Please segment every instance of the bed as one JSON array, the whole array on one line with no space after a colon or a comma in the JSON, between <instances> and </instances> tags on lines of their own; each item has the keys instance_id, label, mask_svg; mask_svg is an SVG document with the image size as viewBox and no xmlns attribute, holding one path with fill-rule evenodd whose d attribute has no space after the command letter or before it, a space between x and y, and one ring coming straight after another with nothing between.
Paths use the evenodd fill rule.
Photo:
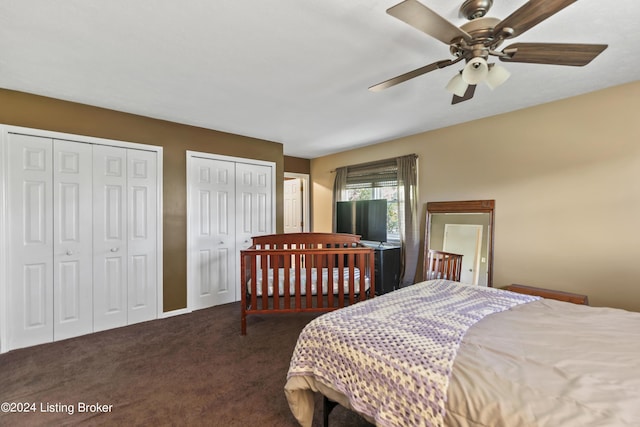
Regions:
<instances>
[{"instance_id":1,"label":"bed","mask_svg":"<svg viewBox=\"0 0 640 427\"><path fill-rule=\"evenodd\" d=\"M363 245L357 235L341 233L288 233L253 237L252 247L241 251L241 334L245 336L247 329L247 316L254 314L288 313L295 312L326 312L345 307L375 297L374 272L374 249Z\"/></svg>"},{"instance_id":2,"label":"bed","mask_svg":"<svg viewBox=\"0 0 640 427\"><path fill-rule=\"evenodd\" d=\"M620 426L640 426L640 314L617 309L589 307L496 289L462 284L445 280L433 280L420 283L314 319L301 333L292 357L285 390L291 411L302 426L310 426L314 410L314 392L321 392L328 399L356 412L372 423L382 426Z\"/></svg>"}]
</instances>

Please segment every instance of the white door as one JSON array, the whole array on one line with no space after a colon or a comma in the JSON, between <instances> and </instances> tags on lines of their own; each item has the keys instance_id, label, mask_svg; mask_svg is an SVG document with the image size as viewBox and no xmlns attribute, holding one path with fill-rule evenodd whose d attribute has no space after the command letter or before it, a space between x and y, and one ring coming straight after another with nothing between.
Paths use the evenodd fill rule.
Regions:
<instances>
[{"instance_id":1,"label":"white door","mask_svg":"<svg viewBox=\"0 0 640 427\"><path fill-rule=\"evenodd\" d=\"M242 163L236 163L236 251L237 267L235 271L239 272L240 260L239 255L241 250L251 246L253 236L264 235L272 232L272 214L273 210L272 203L272 170L270 166ZM238 279L233 281L236 291L236 301L240 299ZM239 273L236 277L239 279Z\"/></svg>"},{"instance_id":2,"label":"white door","mask_svg":"<svg viewBox=\"0 0 640 427\"><path fill-rule=\"evenodd\" d=\"M54 231L53 240L54 332L54 340L60 340L93 332L93 311L92 266L93 262L92 225L92 145L69 141L53 140L53 209Z\"/></svg>"},{"instance_id":3,"label":"white door","mask_svg":"<svg viewBox=\"0 0 640 427\"><path fill-rule=\"evenodd\" d=\"M284 184L284 208L283 212L284 216L284 233L291 233L302 232L302 223L303 219L302 214L302 204L301 181L298 177L291 179L285 179Z\"/></svg>"},{"instance_id":4,"label":"white door","mask_svg":"<svg viewBox=\"0 0 640 427\"><path fill-rule=\"evenodd\" d=\"M482 237L482 225L458 224L445 224L443 247L443 251L464 255L463 256L460 282L472 284L478 284L479 272L479 266Z\"/></svg>"},{"instance_id":5,"label":"white door","mask_svg":"<svg viewBox=\"0 0 640 427\"><path fill-rule=\"evenodd\" d=\"M157 153L149 151L127 149L127 216L129 225L128 229L127 250L128 257L127 298L128 304L127 323L132 324L157 318L157 263L158 259L157 234L157 218L156 213L158 208L157 183Z\"/></svg>"},{"instance_id":6,"label":"white door","mask_svg":"<svg viewBox=\"0 0 640 427\"><path fill-rule=\"evenodd\" d=\"M94 273L93 277L94 297L94 330L98 331L127 325L127 212L126 208L127 194L126 174L127 170L126 149L118 147L95 145L93 155L94 251Z\"/></svg>"},{"instance_id":7,"label":"white door","mask_svg":"<svg viewBox=\"0 0 640 427\"><path fill-rule=\"evenodd\" d=\"M53 341L53 198L52 139L11 134L8 144L8 198L9 210L8 214L10 243L9 259L7 264L9 271L9 284L7 288L9 313L8 342L9 348L17 348Z\"/></svg>"},{"instance_id":8,"label":"white door","mask_svg":"<svg viewBox=\"0 0 640 427\"><path fill-rule=\"evenodd\" d=\"M189 276L188 280L190 308L197 309L238 301L240 297L239 288L240 250L251 246L251 236L271 233L273 229L273 166L240 162L231 160L202 157L188 153L189 159L188 183L189 189L188 211L189 223Z\"/></svg>"},{"instance_id":9,"label":"white door","mask_svg":"<svg viewBox=\"0 0 640 427\"><path fill-rule=\"evenodd\" d=\"M235 163L205 158L193 157L190 169L191 183L189 207L190 211L191 259L192 299L191 303L194 309L198 309L236 301L234 274L236 269L235 254Z\"/></svg>"}]
</instances>

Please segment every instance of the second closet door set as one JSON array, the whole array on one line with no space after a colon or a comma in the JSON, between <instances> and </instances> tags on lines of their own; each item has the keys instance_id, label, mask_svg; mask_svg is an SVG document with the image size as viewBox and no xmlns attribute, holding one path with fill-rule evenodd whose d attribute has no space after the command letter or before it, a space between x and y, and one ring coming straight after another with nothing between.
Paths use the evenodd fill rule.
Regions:
<instances>
[{"instance_id":1,"label":"second closet door set","mask_svg":"<svg viewBox=\"0 0 640 427\"><path fill-rule=\"evenodd\" d=\"M189 267L188 280L190 309L199 309L240 300L239 280L240 260L240 251L251 246L253 236L272 233L274 229L274 190L273 186L275 165L268 162L253 163L248 159L236 159L204 157L204 153L188 152L188 215L189 219L188 248Z\"/></svg>"}]
</instances>

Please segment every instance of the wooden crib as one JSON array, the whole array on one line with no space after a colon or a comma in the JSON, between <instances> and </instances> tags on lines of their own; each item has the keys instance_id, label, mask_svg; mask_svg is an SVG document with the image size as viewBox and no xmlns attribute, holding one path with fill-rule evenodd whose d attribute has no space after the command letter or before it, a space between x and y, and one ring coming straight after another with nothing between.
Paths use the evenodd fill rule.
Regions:
<instances>
[{"instance_id":1,"label":"wooden crib","mask_svg":"<svg viewBox=\"0 0 640 427\"><path fill-rule=\"evenodd\" d=\"M360 236L340 233L290 233L253 237L253 245L249 248L241 251L241 334L246 335L246 317L251 314L287 313L298 312L326 312L347 306L375 296L374 273L374 249L360 244Z\"/></svg>"}]
</instances>

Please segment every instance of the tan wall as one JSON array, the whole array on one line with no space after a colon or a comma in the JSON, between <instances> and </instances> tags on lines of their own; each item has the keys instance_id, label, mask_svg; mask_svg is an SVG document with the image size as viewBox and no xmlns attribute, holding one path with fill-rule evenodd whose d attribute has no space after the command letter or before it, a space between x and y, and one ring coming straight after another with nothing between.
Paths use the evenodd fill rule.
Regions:
<instances>
[{"instance_id":1,"label":"tan wall","mask_svg":"<svg viewBox=\"0 0 640 427\"><path fill-rule=\"evenodd\" d=\"M605 305L640 311L640 154L640 81L585 95L399 139L377 145L312 160L314 231L331 230L331 218L327 210L331 203L332 170L341 166L413 153L419 156L419 195L423 234L425 202L430 201L496 199L494 278L494 286L503 287L514 282L588 294L592 305Z\"/></svg>"},{"instance_id":2,"label":"tan wall","mask_svg":"<svg viewBox=\"0 0 640 427\"><path fill-rule=\"evenodd\" d=\"M159 120L42 97L0 89L0 123L153 145L162 146L164 170L163 195L164 272L163 277L164 312L186 307L187 293L186 278L186 150L190 150L276 162L276 217L277 231L282 232L282 213L283 150L281 144Z\"/></svg>"}]
</instances>

